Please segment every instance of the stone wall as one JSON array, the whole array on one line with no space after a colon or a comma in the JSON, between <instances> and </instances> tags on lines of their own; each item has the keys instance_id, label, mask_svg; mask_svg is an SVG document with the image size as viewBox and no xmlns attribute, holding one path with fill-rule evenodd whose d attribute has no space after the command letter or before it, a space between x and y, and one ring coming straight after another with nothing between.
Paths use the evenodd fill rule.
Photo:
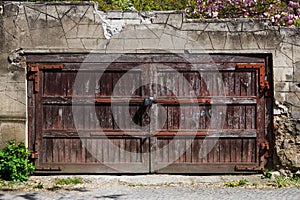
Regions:
<instances>
[{"instance_id":1,"label":"stone wall","mask_svg":"<svg viewBox=\"0 0 300 200\"><path fill-rule=\"evenodd\" d=\"M0 147L8 139L14 138L19 141L26 140L26 94L25 69L23 52L37 52L41 53L58 52L89 52L112 53L222 53L267 53L272 55L272 68L274 84L274 125L276 129L271 134L275 135L274 161L277 166L290 169L300 169L300 163L300 33L299 29L271 27L266 21L249 19L213 20L207 20L203 21L186 19L184 12L123 12L113 11L106 13L97 10L93 3L38 3L2 2L0 10L0 48L1 53L0 60L0 99L1 103L0 110Z\"/></svg>"}]
</instances>

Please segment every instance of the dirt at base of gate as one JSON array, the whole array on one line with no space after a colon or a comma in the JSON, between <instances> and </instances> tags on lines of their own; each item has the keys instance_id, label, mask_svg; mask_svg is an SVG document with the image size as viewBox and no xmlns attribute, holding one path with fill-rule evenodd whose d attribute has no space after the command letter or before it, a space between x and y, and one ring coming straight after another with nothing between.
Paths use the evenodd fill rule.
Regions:
<instances>
[{"instance_id":1,"label":"dirt at base of gate","mask_svg":"<svg viewBox=\"0 0 300 200\"><path fill-rule=\"evenodd\" d=\"M136 175L132 176L98 175L58 175L54 176L31 176L27 182L15 183L4 181L0 181L0 191L11 192L28 192L47 191L51 192L62 191L85 191L103 187L121 186L130 187L171 187L182 186L207 187L214 187L221 188L232 187L255 188L274 188L279 187L275 179L269 179L265 178L261 175L233 175L211 176L199 176L169 175ZM291 186L296 186L294 185L286 185L286 187Z\"/></svg>"}]
</instances>

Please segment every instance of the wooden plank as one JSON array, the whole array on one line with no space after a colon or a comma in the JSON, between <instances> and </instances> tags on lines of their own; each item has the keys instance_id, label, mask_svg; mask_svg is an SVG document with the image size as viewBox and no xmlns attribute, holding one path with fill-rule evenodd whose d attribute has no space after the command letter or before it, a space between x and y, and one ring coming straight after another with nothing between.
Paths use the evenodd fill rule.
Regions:
<instances>
[{"instance_id":1,"label":"wooden plank","mask_svg":"<svg viewBox=\"0 0 300 200\"><path fill-rule=\"evenodd\" d=\"M265 61L264 56L258 55L235 55L199 54L161 54L163 55L155 54L100 54L94 53L84 54L86 53L78 54L65 54L67 53L59 54L52 53L46 54L29 53L25 54L27 63L76 63L83 63L81 62L90 63L101 63L124 62L124 63L133 61L143 63L250 63L264 63Z\"/></svg>"}]
</instances>

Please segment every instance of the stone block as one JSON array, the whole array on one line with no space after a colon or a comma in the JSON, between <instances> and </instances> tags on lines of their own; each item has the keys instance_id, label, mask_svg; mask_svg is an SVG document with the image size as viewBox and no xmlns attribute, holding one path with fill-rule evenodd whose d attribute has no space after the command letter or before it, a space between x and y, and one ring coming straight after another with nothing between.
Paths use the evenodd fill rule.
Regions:
<instances>
[{"instance_id":1,"label":"stone block","mask_svg":"<svg viewBox=\"0 0 300 200\"><path fill-rule=\"evenodd\" d=\"M243 49L259 49L259 47L257 43L257 41L253 34L254 33L242 32L240 35L241 42L242 48Z\"/></svg>"},{"instance_id":2,"label":"stone block","mask_svg":"<svg viewBox=\"0 0 300 200\"><path fill-rule=\"evenodd\" d=\"M177 13L179 14L170 14L168 20L167 19L167 24L178 29L180 29L182 27L183 19L183 14L181 13Z\"/></svg>"},{"instance_id":3,"label":"stone block","mask_svg":"<svg viewBox=\"0 0 300 200\"><path fill-rule=\"evenodd\" d=\"M275 82L275 91L278 92L289 92L289 83L287 82Z\"/></svg>"},{"instance_id":4,"label":"stone block","mask_svg":"<svg viewBox=\"0 0 300 200\"><path fill-rule=\"evenodd\" d=\"M227 34L226 32L211 32L209 35L212 43L213 49L222 49L220 50L224 49L225 44L226 40Z\"/></svg>"},{"instance_id":5,"label":"stone block","mask_svg":"<svg viewBox=\"0 0 300 200\"><path fill-rule=\"evenodd\" d=\"M69 18L64 18L60 20L65 33L66 33L75 28L77 25L74 21Z\"/></svg>"},{"instance_id":6,"label":"stone block","mask_svg":"<svg viewBox=\"0 0 300 200\"><path fill-rule=\"evenodd\" d=\"M292 106L292 118L296 119L300 119L300 108L297 106Z\"/></svg>"},{"instance_id":7,"label":"stone block","mask_svg":"<svg viewBox=\"0 0 300 200\"><path fill-rule=\"evenodd\" d=\"M32 40L32 44L33 44L35 48L46 48L47 46L47 37L48 33L46 29L42 29L38 30L31 30L30 32Z\"/></svg>"},{"instance_id":8,"label":"stone block","mask_svg":"<svg viewBox=\"0 0 300 200\"><path fill-rule=\"evenodd\" d=\"M293 45L288 43L282 42L279 47L281 52L289 58L292 59L293 57Z\"/></svg>"},{"instance_id":9,"label":"stone block","mask_svg":"<svg viewBox=\"0 0 300 200\"><path fill-rule=\"evenodd\" d=\"M82 38L93 38L94 36L95 31L98 27L98 25L78 25L77 30L77 37Z\"/></svg>"},{"instance_id":10,"label":"stone block","mask_svg":"<svg viewBox=\"0 0 300 200\"><path fill-rule=\"evenodd\" d=\"M71 6L72 5L63 5L61 6L55 6L56 8L57 14L60 19L61 19L72 9Z\"/></svg>"},{"instance_id":11,"label":"stone block","mask_svg":"<svg viewBox=\"0 0 300 200\"><path fill-rule=\"evenodd\" d=\"M274 80L275 82L279 82L292 81L293 79L293 68L288 68L282 67L280 68L274 68L273 70L274 76Z\"/></svg>"},{"instance_id":12,"label":"stone block","mask_svg":"<svg viewBox=\"0 0 300 200\"><path fill-rule=\"evenodd\" d=\"M50 17L50 16L54 18L59 19L59 16L56 9L56 6L52 5L47 5L47 16Z\"/></svg>"},{"instance_id":13,"label":"stone block","mask_svg":"<svg viewBox=\"0 0 300 200\"><path fill-rule=\"evenodd\" d=\"M48 48L58 48L67 49L68 47L67 40L66 40L64 32L62 27L55 27L51 28L48 28L48 32L47 43Z\"/></svg>"},{"instance_id":14,"label":"stone block","mask_svg":"<svg viewBox=\"0 0 300 200\"><path fill-rule=\"evenodd\" d=\"M292 92L300 92L300 82L289 82L289 91Z\"/></svg>"},{"instance_id":15,"label":"stone block","mask_svg":"<svg viewBox=\"0 0 300 200\"><path fill-rule=\"evenodd\" d=\"M234 49L232 50L242 49L241 41L239 33L234 33L228 32L227 35L226 42L224 48L225 49Z\"/></svg>"},{"instance_id":16,"label":"stone block","mask_svg":"<svg viewBox=\"0 0 300 200\"><path fill-rule=\"evenodd\" d=\"M139 19L126 19L125 21L125 25L132 25L141 24L141 20Z\"/></svg>"},{"instance_id":17,"label":"stone block","mask_svg":"<svg viewBox=\"0 0 300 200\"><path fill-rule=\"evenodd\" d=\"M165 14L156 14L152 21L153 24L166 24L169 17L169 14L167 13L163 13Z\"/></svg>"},{"instance_id":18,"label":"stone block","mask_svg":"<svg viewBox=\"0 0 300 200\"><path fill-rule=\"evenodd\" d=\"M97 39L81 39L83 45L85 49L97 49L98 47L98 43Z\"/></svg>"},{"instance_id":19,"label":"stone block","mask_svg":"<svg viewBox=\"0 0 300 200\"><path fill-rule=\"evenodd\" d=\"M135 34L137 38L142 39L153 39L157 38L157 35L153 34L155 33L151 31L152 30L146 29L144 30L135 30Z\"/></svg>"},{"instance_id":20,"label":"stone block","mask_svg":"<svg viewBox=\"0 0 300 200\"><path fill-rule=\"evenodd\" d=\"M205 30L208 25L207 23L183 23L182 26L181 30L186 31L201 31Z\"/></svg>"},{"instance_id":21,"label":"stone block","mask_svg":"<svg viewBox=\"0 0 300 200\"><path fill-rule=\"evenodd\" d=\"M166 25L164 29L163 28L163 33L166 34L178 37L184 38L184 39L188 38L188 33L193 31L186 32L188 31L181 31L169 25Z\"/></svg>"},{"instance_id":22,"label":"stone block","mask_svg":"<svg viewBox=\"0 0 300 200\"><path fill-rule=\"evenodd\" d=\"M228 32L229 30L226 22L220 22L216 23L208 23L208 25L206 29L205 30L205 31L214 32Z\"/></svg>"},{"instance_id":23,"label":"stone block","mask_svg":"<svg viewBox=\"0 0 300 200\"><path fill-rule=\"evenodd\" d=\"M6 144L9 140L16 140L17 143L22 142L20 141L25 142L26 134L25 136L26 130L25 123L19 122L0 122L0 149L4 148Z\"/></svg>"},{"instance_id":24,"label":"stone block","mask_svg":"<svg viewBox=\"0 0 300 200\"><path fill-rule=\"evenodd\" d=\"M94 8L92 7L88 7L88 8L81 19L80 18L79 24L93 24L95 23L94 12ZM76 17L76 14L75 15Z\"/></svg>"},{"instance_id":25,"label":"stone block","mask_svg":"<svg viewBox=\"0 0 300 200\"><path fill-rule=\"evenodd\" d=\"M287 56L288 55L283 54L280 50L276 50L273 56L273 66L274 68L281 67L289 68L293 68L293 64L292 59ZM293 73L290 74L293 75Z\"/></svg>"},{"instance_id":26,"label":"stone block","mask_svg":"<svg viewBox=\"0 0 300 200\"><path fill-rule=\"evenodd\" d=\"M134 19L139 17L138 12L123 12L123 18L128 19Z\"/></svg>"},{"instance_id":27,"label":"stone block","mask_svg":"<svg viewBox=\"0 0 300 200\"><path fill-rule=\"evenodd\" d=\"M159 45L158 48L161 49L167 49L165 50L171 49L169 50L174 49L174 45L173 43L172 36L165 34L163 34L160 39L159 41Z\"/></svg>"},{"instance_id":28,"label":"stone block","mask_svg":"<svg viewBox=\"0 0 300 200\"><path fill-rule=\"evenodd\" d=\"M157 38L155 39L145 39L141 40L142 45L141 48L144 49L154 49L158 48L158 46L160 41L161 40Z\"/></svg>"},{"instance_id":29,"label":"stone block","mask_svg":"<svg viewBox=\"0 0 300 200\"><path fill-rule=\"evenodd\" d=\"M283 42L283 36L280 35L278 31L269 30L268 32L267 30L267 35L265 39L266 40L265 47L263 48L268 49L274 49L278 47L281 42L282 40Z\"/></svg>"},{"instance_id":30,"label":"stone block","mask_svg":"<svg viewBox=\"0 0 300 200\"><path fill-rule=\"evenodd\" d=\"M185 49L185 44L186 46L187 41L186 39L174 36L172 36L172 40L174 45L174 49Z\"/></svg>"},{"instance_id":31,"label":"stone block","mask_svg":"<svg viewBox=\"0 0 300 200\"><path fill-rule=\"evenodd\" d=\"M98 39L97 44L98 46L98 50L105 50L109 42L109 40L103 39Z\"/></svg>"},{"instance_id":32,"label":"stone block","mask_svg":"<svg viewBox=\"0 0 300 200\"><path fill-rule=\"evenodd\" d=\"M257 31L261 31L266 29L266 25L262 22L260 22L256 20L252 21L254 22L248 21L249 22L244 22L242 27L242 31L247 32Z\"/></svg>"},{"instance_id":33,"label":"stone block","mask_svg":"<svg viewBox=\"0 0 300 200\"><path fill-rule=\"evenodd\" d=\"M198 49L209 50L213 49L213 48L209 35L210 34L206 32L202 32L199 36L196 42L195 41L196 45L197 43Z\"/></svg>"},{"instance_id":34,"label":"stone block","mask_svg":"<svg viewBox=\"0 0 300 200\"><path fill-rule=\"evenodd\" d=\"M232 20L232 21L227 22L227 26L229 31L232 32L240 32L242 31L242 27L243 23Z\"/></svg>"},{"instance_id":35,"label":"stone block","mask_svg":"<svg viewBox=\"0 0 300 200\"><path fill-rule=\"evenodd\" d=\"M258 32L254 32L253 35L255 38L258 45L260 49L265 49L266 43L267 39L268 40L267 36L267 32L265 31L256 31Z\"/></svg>"},{"instance_id":36,"label":"stone block","mask_svg":"<svg viewBox=\"0 0 300 200\"><path fill-rule=\"evenodd\" d=\"M294 65L294 81L295 81L300 83L300 62L299 62L295 64Z\"/></svg>"},{"instance_id":37,"label":"stone block","mask_svg":"<svg viewBox=\"0 0 300 200\"><path fill-rule=\"evenodd\" d=\"M293 62L296 63L300 63L300 46L296 45L293 45Z\"/></svg>"},{"instance_id":38,"label":"stone block","mask_svg":"<svg viewBox=\"0 0 300 200\"><path fill-rule=\"evenodd\" d=\"M290 104L295 106L300 105L300 101L299 97L300 95L298 92L298 94L294 92L289 92L286 96L286 102Z\"/></svg>"},{"instance_id":39,"label":"stone block","mask_svg":"<svg viewBox=\"0 0 300 200\"><path fill-rule=\"evenodd\" d=\"M133 50L140 49L142 46L141 40L137 39L126 39L124 43L124 49L129 49Z\"/></svg>"},{"instance_id":40,"label":"stone block","mask_svg":"<svg viewBox=\"0 0 300 200\"><path fill-rule=\"evenodd\" d=\"M286 93L282 92L276 92L275 90L274 95L274 100L278 101L279 102L285 102L286 100Z\"/></svg>"},{"instance_id":41,"label":"stone block","mask_svg":"<svg viewBox=\"0 0 300 200\"><path fill-rule=\"evenodd\" d=\"M120 11L108 11L107 14L107 18L112 19L121 19L122 17L122 12Z\"/></svg>"},{"instance_id":42,"label":"stone block","mask_svg":"<svg viewBox=\"0 0 300 200\"><path fill-rule=\"evenodd\" d=\"M82 43L80 39L76 38L77 39L67 39L68 47L71 49L82 49L84 48Z\"/></svg>"},{"instance_id":43,"label":"stone block","mask_svg":"<svg viewBox=\"0 0 300 200\"><path fill-rule=\"evenodd\" d=\"M107 50L123 50L124 48L124 40L122 39L111 39L107 46Z\"/></svg>"}]
</instances>

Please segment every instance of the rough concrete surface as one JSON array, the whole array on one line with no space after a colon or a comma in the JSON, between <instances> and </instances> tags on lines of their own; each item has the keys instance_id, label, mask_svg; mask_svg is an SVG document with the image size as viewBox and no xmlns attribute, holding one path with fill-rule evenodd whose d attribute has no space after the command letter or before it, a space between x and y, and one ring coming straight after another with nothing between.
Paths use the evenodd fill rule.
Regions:
<instances>
[{"instance_id":1,"label":"rough concrete surface","mask_svg":"<svg viewBox=\"0 0 300 200\"><path fill-rule=\"evenodd\" d=\"M121 199L196 199L252 199L263 200L267 199L278 200L286 199L297 200L300 198L300 189L295 187L281 188L276 188L267 186L268 180L261 179L261 175L235 176L194 176L172 175L150 175L122 176L108 176L100 175L94 176L90 175L88 176L35 176L31 177L27 185L26 189L21 189L13 191L0 191L0 199L6 200L11 199L21 200L22 199L32 199L30 200L41 199L49 200L56 199ZM55 187L53 184L57 179L75 178L83 180L83 184ZM248 185L243 187L238 187L230 188L223 184L229 181L245 180L244 179L248 180ZM36 184L43 183L44 189L31 188L31 184Z\"/></svg>"}]
</instances>

